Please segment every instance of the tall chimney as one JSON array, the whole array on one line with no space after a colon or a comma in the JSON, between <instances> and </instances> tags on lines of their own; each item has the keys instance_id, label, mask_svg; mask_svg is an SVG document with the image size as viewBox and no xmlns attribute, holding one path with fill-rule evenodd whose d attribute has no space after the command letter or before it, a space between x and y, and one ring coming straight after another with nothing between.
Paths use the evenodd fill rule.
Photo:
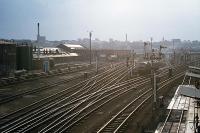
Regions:
<instances>
[{"instance_id":1,"label":"tall chimney","mask_svg":"<svg viewBox=\"0 0 200 133\"><path fill-rule=\"evenodd\" d=\"M38 36L40 36L39 31L39 23L37 24L38 28Z\"/></svg>"}]
</instances>

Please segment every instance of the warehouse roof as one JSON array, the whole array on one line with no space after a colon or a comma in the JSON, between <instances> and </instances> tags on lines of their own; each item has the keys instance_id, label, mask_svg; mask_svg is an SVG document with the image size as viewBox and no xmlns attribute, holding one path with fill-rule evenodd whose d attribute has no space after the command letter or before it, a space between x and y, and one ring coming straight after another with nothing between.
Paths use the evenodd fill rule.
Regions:
<instances>
[{"instance_id":1,"label":"warehouse roof","mask_svg":"<svg viewBox=\"0 0 200 133\"><path fill-rule=\"evenodd\" d=\"M62 44L65 46L71 49L84 49L84 47L78 44Z\"/></svg>"}]
</instances>

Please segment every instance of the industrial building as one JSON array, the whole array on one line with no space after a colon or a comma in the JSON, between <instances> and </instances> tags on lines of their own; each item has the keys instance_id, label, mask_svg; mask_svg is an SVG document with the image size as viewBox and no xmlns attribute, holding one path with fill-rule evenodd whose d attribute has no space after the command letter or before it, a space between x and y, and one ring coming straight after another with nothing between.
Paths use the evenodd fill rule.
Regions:
<instances>
[{"instance_id":1,"label":"industrial building","mask_svg":"<svg viewBox=\"0 0 200 133\"><path fill-rule=\"evenodd\" d=\"M12 42L2 41L0 41L0 77L3 76L8 76L9 74L14 72L16 67L16 44Z\"/></svg>"},{"instance_id":2,"label":"industrial building","mask_svg":"<svg viewBox=\"0 0 200 133\"><path fill-rule=\"evenodd\" d=\"M13 75L14 74L16 70L23 70L21 69L28 70L32 70L33 68L33 64L32 59L33 61L33 56L32 52L33 50L32 46L27 44L28 43L18 43L10 41L0 41L0 77L4 77L6 76Z\"/></svg>"},{"instance_id":3,"label":"industrial building","mask_svg":"<svg viewBox=\"0 0 200 133\"><path fill-rule=\"evenodd\" d=\"M27 44L18 44L16 47L16 70L21 70L23 69L28 70L32 70L33 62L32 63L33 56L32 52L33 50L32 46L31 46Z\"/></svg>"}]
</instances>

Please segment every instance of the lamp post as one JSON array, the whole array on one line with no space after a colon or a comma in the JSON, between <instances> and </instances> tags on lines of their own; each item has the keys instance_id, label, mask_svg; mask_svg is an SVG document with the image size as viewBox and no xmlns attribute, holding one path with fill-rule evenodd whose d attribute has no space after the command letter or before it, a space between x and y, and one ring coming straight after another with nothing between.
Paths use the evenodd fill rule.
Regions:
<instances>
[{"instance_id":1,"label":"lamp post","mask_svg":"<svg viewBox=\"0 0 200 133\"><path fill-rule=\"evenodd\" d=\"M90 31L89 34L90 42L89 40L90 48L90 65L91 63L91 56L92 58L91 51L91 43L92 31Z\"/></svg>"},{"instance_id":2,"label":"lamp post","mask_svg":"<svg viewBox=\"0 0 200 133\"><path fill-rule=\"evenodd\" d=\"M152 37L150 38L151 42L151 52L153 52L152 49L152 42L153 38Z\"/></svg>"},{"instance_id":3,"label":"lamp post","mask_svg":"<svg viewBox=\"0 0 200 133\"><path fill-rule=\"evenodd\" d=\"M175 65L175 63L176 57L175 56L176 54L175 53L174 40L172 40L173 46L173 60Z\"/></svg>"}]
</instances>

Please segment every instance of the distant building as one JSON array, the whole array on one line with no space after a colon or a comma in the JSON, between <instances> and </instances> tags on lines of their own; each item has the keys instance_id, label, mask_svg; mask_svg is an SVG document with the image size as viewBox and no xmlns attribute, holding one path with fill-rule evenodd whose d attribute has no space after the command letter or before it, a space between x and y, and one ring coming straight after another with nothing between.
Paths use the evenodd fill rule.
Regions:
<instances>
[{"instance_id":1,"label":"distant building","mask_svg":"<svg viewBox=\"0 0 200 133\"><path fill-rule=\"evenodd\" d=\"M198 40L194 40L193 42L192 40L192 44L197 44L195 45L199 44L199 41Z\"/></svg>"},{"instance_id":2,"label":"distant building","mask_svg":"<svg viewBox=\"0 0 200 133\"><path fill-rule=\"evenodd\" d=\"M181 43L181 39L172 39L172 42L177 43Z\"/></svg>"},{"instance_id":3,"label":"distant building","mask_svg":"<svg viewBox=\"0 0 200 133\"><path fill-rule=\"evenodd\" d=\"M37 42L40 43L45 43L46 41L46 37L44 36L37 36Z\"/></svg>"}]
</instances>

